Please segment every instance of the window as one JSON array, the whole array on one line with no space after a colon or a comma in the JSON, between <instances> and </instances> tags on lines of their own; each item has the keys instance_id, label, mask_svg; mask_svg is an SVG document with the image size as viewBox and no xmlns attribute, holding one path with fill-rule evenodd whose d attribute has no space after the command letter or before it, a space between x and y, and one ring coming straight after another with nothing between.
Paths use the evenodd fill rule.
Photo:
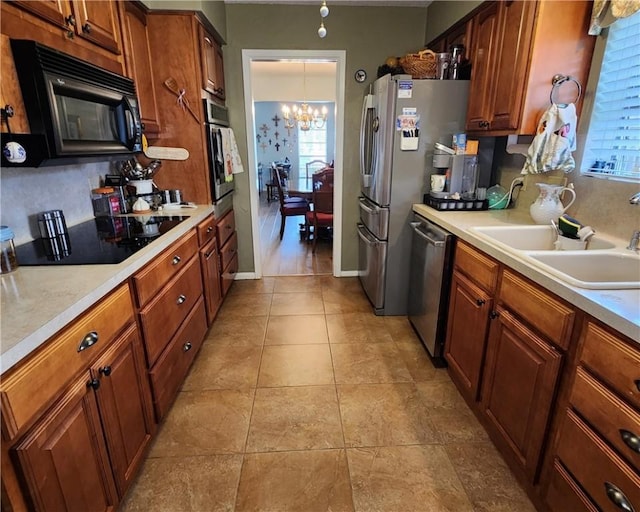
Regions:
<instances>
[{"instance_id":1,"label":"window","mask_svg":"<svg viewBox=\"0 0 640 512\"><path fill-rule=\"evenodd\" d=\"M303 190L310 187L311 176L306 176L306 164L315 160L327 161L327 123L321 128L314 128L304 131L298 128L298 158L299 180L299 188Z\"/></svg>"},{"instance_id":2,"label":"window","mask_svg":"<svg viewBox=\"0 0 640 512\"><path fill-rule=\"evenodd\" d=\"M610 26L601 70L583 158L583 173L595 176L607 176L640 181L640 11L633 15L619 20Z\"/></svg>"}]
</instances>

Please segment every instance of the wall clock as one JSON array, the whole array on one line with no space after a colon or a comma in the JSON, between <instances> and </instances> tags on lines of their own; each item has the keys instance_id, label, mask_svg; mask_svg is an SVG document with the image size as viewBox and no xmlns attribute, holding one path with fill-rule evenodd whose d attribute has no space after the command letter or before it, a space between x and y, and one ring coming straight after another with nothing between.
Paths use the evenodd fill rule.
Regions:
<instances>
[{"instance_id":1,"label":"wall clock","mask_svg":"<svg viewBox=\"0 0 640 512\"><path fill-rule=\"evenodd\" d=\"M362 83L366 80L367 76L366 71L362 69L360 69L355 72L354 78L358 83Z\"/></svg>"}]
</instances>

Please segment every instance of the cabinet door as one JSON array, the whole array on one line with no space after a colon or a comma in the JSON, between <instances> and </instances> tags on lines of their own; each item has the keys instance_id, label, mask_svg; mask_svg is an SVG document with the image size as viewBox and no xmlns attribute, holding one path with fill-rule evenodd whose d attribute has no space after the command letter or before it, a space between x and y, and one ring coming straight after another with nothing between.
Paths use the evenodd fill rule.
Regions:
<instances>
[{"instance_id":1,"label":"cabinet door","mask_svg":"<svg viewBox=\"0 0 640 512\"><path fill-rule=\"evenodd\" d=\"M154 426L151 395L145 369L144 356L137 329L132 325L91 368L91 377L101 383L96 394L114 477L119 496L123 497L144 457L145 449L152 437Z\"/></svg>"},{"instance_id":2,"label":"cabinet door","mask_svg":"<svg viewBox=\"0 0 640 512\"><path fill-rule=\"evenodd\" d=\"M218 83L216 72L216 49L217 45L214 39L200 25L199 29L201 52L201 57L203 80L203 88L211 93L215 93L218 86L217 81Z\"/></svg>"},{"instance_id":3,"label":"cabinet door","mask_svg":"<svg viewBox=\"0 0 640 512\"><path fill-rule=\"evenodd\" d=\"M13 450L19 462L33 506L36 511L89 511L94 512L114 510L117 500L93 390L88 385L89 373L75 383L61 400L26 436Z\"/></svg>"},{"instance_id":4,"label":"cabinet door","mask_svg":"<svg viewBox=\"0 0 640 512\"><path fill-rule=\"evenodd\" d=\"M223 100L225 99L225 93L224 70L223 56L222 47L216 43L215 48L215 69L216 83L217 85L214 91L214 95Z\"/></svg>"},{"instance_id":5,"label":"cabinet door","mask_svg":"<svg viewBox=\"0 0 640 512\"><path fill-rule=\"evenodd\" d=\"M490 296L474 285L459 272L454 272L451 289L447 337L445 345L445 357L449 365L449 370L458 385L459 389L471 401L477 401L482 367L484 359L487 335L490 320L488 315L493 306L493 301Z\"/></svg>"},{"instance_id":6,"label":"cabinet door","mask_svg":"<svg viewBox=\"0 0 640 512\"><path fill-rule=\"evenodd\" d=\"M501 440L506 448L512 451L532 482L535 480L549 416L562 359L562 355L554 350L552 346L529 330L507 311L497 307L498 318L492 322L487 351L487 360L482 388L482 410L492 428Z\"/></svg>"},{"instance_id":7,"label":"cabinet door","mask_svg":"<svg viewBox=\"0 0 640 512\"><path fill-rule=\"evenodd\" d=\"M73 11L75 18L75 31L77 35L102 47L116 54L120 54L120 41L117 26L117 21L116 2L112 2L107 0L71 0Z\"/></svg>"},{"instance_id":8,"label":"cabinet door","mask_svg":"<svg viewBox=\"0 0 640 512\"><path fill-rule=\"evenodd\" d=\"M39 17L61 27L68 28L64 18L67 16L66 8L67 0L18 0L13 3Z\"/></svg>"},{"instance_id":9,"label":"cabinet door","mask_svg":"<svg viewBox=\"0 0 640 512\"><path fill-rule=\"evenodd\" d=\"M204 286L204 293L207 315L207 322L210 327L222 302L221 280L220 273L220 258L217 247L217 243L214 238L204 247L200 251L200 257Z\"/></svg>"},{"instance_id":10,"label":"cabinet door","mask_svg":"<svg viewBox=\"0 0 640 512\"><path fill-rule=\"evenodd\" d=\"M142 9L132 2L119 3L122 7L123 32L127 75L135 81L137 94L140 104L141 118L144 125L144 133L149 134L154 134L160 131L158 112L155 90L153 84L153 71L147 27L147 15Z\"/></svg>"},{"instance_id":11,"label":"cabinet door","mask_svg":"<svg viewBox=\"0 0 640 512\"><path fill-rule=\"evenodd\" d=\"M473 37L471 58L472 66L469 99L466 128L470 130L488 130L489 126L488 117L489 104L491 99L493 62L495 58L498 20L498 3L492 3L473 19Z\"/></svg>"},{"instance_id":12,"label":"cabinet door","mask_svg":"<svg viewBox=\"0 0 640 512\"><path fill-rule=\"evenodd\" d=\"M530 51L536 6L536 2L522 1L509 1L500 3L499 16L500 32L497 48L510 49L506 51L496 51L496 70L493 79L491 106L489 120L491 130L516 130L519 126L521 109L526 86Z\"/></svg>"}]
</instances>

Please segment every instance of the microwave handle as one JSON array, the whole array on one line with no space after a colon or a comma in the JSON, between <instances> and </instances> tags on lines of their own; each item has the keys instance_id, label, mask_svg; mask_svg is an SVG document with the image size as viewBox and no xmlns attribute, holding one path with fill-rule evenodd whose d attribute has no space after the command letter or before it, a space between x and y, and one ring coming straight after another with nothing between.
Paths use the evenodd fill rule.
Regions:
<instances>
[{"instance_id":1,"label":"microwave handle","mask_svg":"<svg viewBox=\"0 0 640 512\"><path fill-rule=\"evenodd\" d=\"M141 124L136 121L136 110L131 105L127 98L124 102L125 117L126 121L127 137L126 144L129 149L133 150L136 143L141 140L142 132Z\"/></svg>"}]
</instances>

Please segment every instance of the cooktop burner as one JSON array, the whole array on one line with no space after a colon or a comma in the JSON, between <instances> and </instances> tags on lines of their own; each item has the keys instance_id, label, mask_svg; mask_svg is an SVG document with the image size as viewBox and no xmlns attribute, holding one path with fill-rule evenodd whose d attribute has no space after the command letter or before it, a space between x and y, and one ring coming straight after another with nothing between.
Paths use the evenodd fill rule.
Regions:
<instances>
[{"instance_id":1,"label":"cooktop burner","mask_svg":"<svg viewBox=\"0 0 640 512\"><path fill-rule=\"evenodd\" d=\"M40 238L26 244L15 247L19 265L29 266L50 265L72 265L115 264L120 263L189 217L181 216L149 216L147 217L98 217L69 228L67 234L51 238Z\"/></svg>"}]
</instances>

